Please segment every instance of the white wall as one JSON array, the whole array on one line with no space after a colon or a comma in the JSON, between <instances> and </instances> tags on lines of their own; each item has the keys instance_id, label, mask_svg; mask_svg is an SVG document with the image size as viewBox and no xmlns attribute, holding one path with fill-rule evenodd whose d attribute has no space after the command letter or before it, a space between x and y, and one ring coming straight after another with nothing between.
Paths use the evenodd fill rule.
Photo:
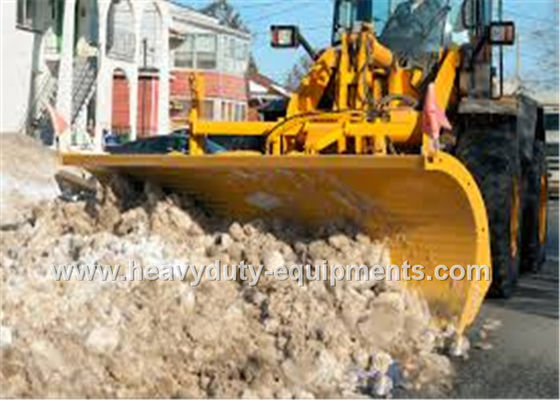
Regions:
<instances>
[{"instance_id":1,"label":"white wall","mask_svg":"<svg viewBox=\"0 0 560 400\"><path fill-rule=\"evenodd\" d=\"M20 129L28 106L32 76L34 33L16 28L16 0L0 0L1 36L1 51L0 64L1 74L0 89L1 93L0 114L0 132L14 132Z\"/></svg>"},{"instance_id":2,"label":"white wall","mask_svg":"<svg viewBox=\"0 0 560 400\"><path fill-rule=\"evenodd\" d=\"M137 132L138 90L138 82L139 68L142 64L141 51L142 17L147 6L149 10L153 10L154 3L161 17L160 26L161 31L159 41L161 45L160 55L156 61L158 61L159 74L158 129L159 134L169 134L169 29L171 18L168 13L167 4L159 0L126 0L131 7L131 15L132 21L128 23L119 20L124 14L114 15L120 26L126 26L134 36L136 45L133 60L118 59L106 54L107 27L112 21L108 20L109 11L111 0L97 0L99 6L100 62L101 67L98 75L97 86L96 141L96 147L101 148L102 132L105 128L110 130L112 125L112 102L113 76L114 70L118 68L125 72L129 85L131 138L135 140ZM122 5L120 9L125 9Z\"/></svg>"}]
</instances>

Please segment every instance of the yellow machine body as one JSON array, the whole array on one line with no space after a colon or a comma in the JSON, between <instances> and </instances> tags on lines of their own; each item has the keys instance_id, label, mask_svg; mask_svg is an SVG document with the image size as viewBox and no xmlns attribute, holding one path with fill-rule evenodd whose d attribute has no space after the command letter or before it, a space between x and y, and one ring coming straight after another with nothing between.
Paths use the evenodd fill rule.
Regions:
<instances>
[{"instance_id":1,"label":"yellow machine body","mask_svg":"<svg viewBox=\"0 0 560 400\"><path fill-rule=\"evenodd\" d=\"M64 164L81 166L98 175L125 174L135 179L152 181L164 187L193 195L218 214L243 220L272 217L293 220L313 226L341 219L351 219L374 239L389 237L392 263L399 266L406 260L412 265L422 265L430 278L406 283L424 296L437 320L453 324L461 334L477 315L490 283L490 276L485 280L437 280L433 274L435 266L491 266L488 221L482 196L472 176L456 158L431 146L431 139L422 130L422 113L405 102L400 94L420 101L423 95L417 87L422 72L401 69L389 50L378 43L372 30L365 25L363 32L343 35L340 48L328 48L318 59L290 102L286 118L277 122L212 122L199 120L198 116L204 91L202 80L193 78L193 107L190 117L190 154L146 155L123 155L68 153L62 155ZM455 83L461 56L456 48L441 53L439 72L433 81L438 105L445 111L457 96ZM222 135L266 136L265 152L233 151L214 155L204 154L203 139ZM333 74L336 73L336 94L333 108L327 111L318 109L320 98ZM378 99L392 95L372 118L365 97ZM411 151L398 154L391 151L391 145L404 146ZM352 63L347 49L351 47L360 49Z\"/></svg>"}]
</instances>

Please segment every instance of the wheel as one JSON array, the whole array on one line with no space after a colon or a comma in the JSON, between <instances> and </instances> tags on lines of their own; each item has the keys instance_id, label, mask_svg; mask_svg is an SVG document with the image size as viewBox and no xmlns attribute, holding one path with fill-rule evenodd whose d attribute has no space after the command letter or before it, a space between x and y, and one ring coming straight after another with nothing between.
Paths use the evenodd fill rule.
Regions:
<instances>
[{"instance_id":1,"label":"wheel","mask_svg":"<svg viewBox=\"0 0 560 400\"><path fill-rule=\"evenodd\" d=\"M489 295L507 298L511 296L512 291L517 282L520 262L521 243L522 201L521 191L519 145L515 128L509 123L502 126L486 128L479 126L460 133L455 151L457 158L463 162L475 178L484 199L489 222L491 245L493 280Z\"/></svg>"},{"instance_id":2,"label":"wheel","mask_svg":"<svg viewBox=\"0 0 560 400\"><path fill-rule=\"evenodd\" d=\"M522 272L537 272L545 261L546 257L547 221L548 181L545 144L541 141L535 141L532 162L528 167L525 174L526 197L524 210L523 233Z\"/></svg>"}]
</instances>

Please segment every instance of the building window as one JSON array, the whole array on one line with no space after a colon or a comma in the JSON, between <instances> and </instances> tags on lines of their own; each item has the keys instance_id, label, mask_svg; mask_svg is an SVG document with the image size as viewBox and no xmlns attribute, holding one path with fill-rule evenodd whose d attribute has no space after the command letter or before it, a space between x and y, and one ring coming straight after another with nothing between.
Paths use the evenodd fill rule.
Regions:
<instances>
[{"instance_id":1,"label":"building window","mask_svg":"<svg viewBox=\"0 0 560 400\"><path fill-rule=\"evenodd\" d=\"M240 104L235 104L234 115L234 121L240 121L241 119L241 108Z\"/></svg>"},{"instance_id":2,"label":"building window","mask_svg":"<svg viewBox=\"0 0 560 400\"><path fill-rule=\"evenodd\" d=\"M192 34L187 34L183 43L179 46L175 52L174 65L177 68L182 68L208 70L212 70L217 68L217 37L213 34L200 34L196 35Z\"/></svg>"},{"instance_id":3,"label":"building window","mask_svg":"<svg viewBox=\"0 0 560 400\"><path fill-rule=\"evenodd\" d=\"M233 37L225 36L223 39L223 69L226 71L241 74L245 72L249 51L249 43L245 40Z\"/></svg>"},{"instance_id":4,"label":"building window","mask_svg":"<svg viewBox=\"0 0 560 400\"><path fill-rule=\"evenodd\" d=\"M229 38L228 43L226 55L228 58L233 59L235 55L236 42L234 38Z\"/></svg>"},{"instance_id":5,"label":"building window","mask_svg":"<svg viewBox=\"0 0 560 400\"><path fill-rule=\"evenodd\" d=\"M216 35L208 34L202 35L197 35L196 40L196 59L197 57L196 65L198 69L215 69L216 67L217 40Z\"/></svg>"},{"instance_id":6,"label":"building window","mask_svg":"<svg viewBox=\"0 0 560 400\"><path fill-rule=\"evenodd\" d=\"M234 121L245 121L247 117L247 113L246 104L242 103L231 103L230 105L232 114L230 116L229 120Z\"/></svg>"},{"instance_id":7,"label":"building window","mask_svg":"<svg viewBox=\"0 0 560 400\"><path fill-rule=\"evenodd\" d=\"M56 21L56 7L55 0L49 0L49 6L51 13L51 19L52 21Z\"/></svg>"},{"instance_id":8,"label":"building window","mask_svg":"<svg viewBox=\"0 0 560 400\"><path fill-rule=\"evenodd\" d=\"M108 56L114 59L123 60L129 62L133 62L136 51L136 36L134 30L134 20L131 6L128 1L121 1L113 0L110 5L107 23L106 51Z\"/></svg>"},{"instance_id":9,"label":"building window","mask_svg":"<svg viewBox=\"0 0 560 400\"><path fill-rule=\"evenodd\" d=\"M193 68L194 64L194 35L187 35L184 41L175 52L174 63L175 67L180 68Z\"/></svg>"},{"instance_id":10,"label":"building window","mask_svg":"<svg viewBox=\"0 0 560 400\"><path fill-rule=\"evenodd\" d=\"M35 28L33 23L36 16L37 6L36 0L17 0L17 26L30 29Z\"/></svg>"},{"instance_id":11,"label":"building window","mask_svg":"<svg viewBox=\"0 0 560 400\"><path fill-rule=\"evenodd\" d=\"M136 40L135 38L135 34L125 29L112 27L114 28L109 29L107 37L107 55L112 58L131 62L134 58Z\"/></svg>"},{"instance_id":12,"label":"building window","mask_svg":"<svg viewBox=\"0 0 560 400\"><path fill-rule=\"evenodd\" d=\"M248 49L248 44L241 41L237 41L237 44L235 48L235 59L239 61L245 61L247 57Z\"/></svg>"},{"instance_id":13,"label":"building window","mask_svg":"<svg viewBox=\"0 0 560 400\"><path fill-rule=\"evenodd\" d=\"M202 114L201 118L204 120L210 121L214 120L214 101L212 100L204 100L202 106Z\"/></svg>"},{"instance_id":14,"label":"building window","mask_svg":"<svg viewBox=\"0 0 560 400\"><path fill-rule=\"evenodd\" d=\"M233 119L233 104L230 102L228 102L227 107L227 119L228 121L232 121Z\"/></svg>"}]
</instances>

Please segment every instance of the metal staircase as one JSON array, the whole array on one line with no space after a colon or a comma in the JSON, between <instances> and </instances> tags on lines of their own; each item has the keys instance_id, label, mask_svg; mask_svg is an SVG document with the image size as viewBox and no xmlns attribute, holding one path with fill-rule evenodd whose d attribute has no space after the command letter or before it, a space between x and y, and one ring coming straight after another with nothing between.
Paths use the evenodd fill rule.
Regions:
<instances>
[{"instance_id":1,"label":"metal staircase","mask_svg":"<svg viewBox=\"0 0 560 400\"><path fill-rule=\"evenodd\" d=\"M28 109L24 114L24 119L20 125L21 126L20 131L29 135L42 138L42 133L50 124L50 118L45 104L53 104L56 99L58 87L58 80L49 73L44 79L39 88Z\"/></svg>"},{"instance_id":2,"label":"metal staircase","mask_svg":"<svg viewBox=\"0 0 560 400\"><path fill-rule=\"evenodd\" d=\"M72 111L70 124L73 125L79 116L85 109L93 93L97 79L97 57L77 57L74 62L74 72L72 96Z\"/></svg>"},{"instance_id":3,"label":"metal staircase","mask_svg":"<svg viewBox=\"0 0 560 400\"><path fill-rule=\"evenodd\" d=\"M52 144L54 137L52 129L52 125L46 105L48 104L55 105L58 91L58 71L47 74L29 107L25 113L24 119L20 125L20 131L34 137L40 139L46 144ZM70 124L73 127L82 113L86 111L87 105L95 91L95 87L97 80L97 57L76 57L74 61L74 69L72 91L72 110Z\"/></svg>"}]
</instances>

